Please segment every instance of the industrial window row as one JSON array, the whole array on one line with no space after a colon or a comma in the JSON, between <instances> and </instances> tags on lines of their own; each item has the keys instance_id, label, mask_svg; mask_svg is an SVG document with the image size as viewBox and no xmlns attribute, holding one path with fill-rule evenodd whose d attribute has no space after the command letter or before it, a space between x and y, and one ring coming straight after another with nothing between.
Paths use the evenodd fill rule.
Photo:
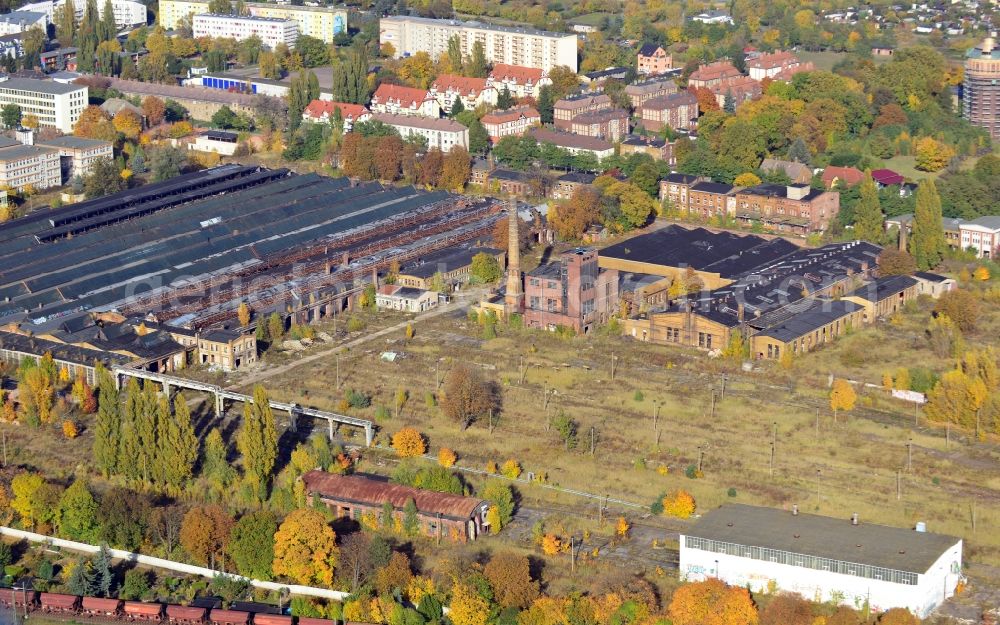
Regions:
<instances>
[{"instance_id":1,"label":"industrial window row","mask_svg":"<svg viewBox=\"0 0 1000 625\"><path fill-rule=\"evenodd\" d=\"M917 585L919 577L916 573L876 566L796 553L783 550L745 545L690 536L684 536L685 547L699 550L817 570L828 571L841 574L908 585Z\"/></svg>"}]
</instances>

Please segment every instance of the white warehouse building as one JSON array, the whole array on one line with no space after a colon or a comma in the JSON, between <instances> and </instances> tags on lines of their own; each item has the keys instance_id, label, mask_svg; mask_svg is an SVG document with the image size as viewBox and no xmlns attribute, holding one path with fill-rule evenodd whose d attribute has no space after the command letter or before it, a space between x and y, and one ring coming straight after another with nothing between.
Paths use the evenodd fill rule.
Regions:
<instances>
[{"instance_id":1,"label":"white warehouse building","mask_svg":"<svg viewBox=\"0 0 1000 625\"><path fill-rule=\"evenodd\" d=\"M192 21L193 37L231 38L240 41L247 39L254 35L258 36L266 47L273 50L279 43L284 43L290 48L295 45L299 32L298 22L289 19L204 13L195 15Z\"/></svg>"},{"instance_id":2,"label":"white warehouse building","mask_svg":"<svg viewBox=\"0 0 1000 625\"><path fill-rule=\"evenodd\" d=\"M798 593L809 600L830 601L853 606L868 605L874 612L903 607L923 619L952 594L962 577L962 539L925 532L922 523L914 530L863 523L855 515L850 519L840 519L790 511L736 504L726 504L705 514L680 539L680 576L686 581L700 581L714 577L730 585L749 588L753 592L766 591L773 582L779 590Z\"/></svg>"}]
</instances>

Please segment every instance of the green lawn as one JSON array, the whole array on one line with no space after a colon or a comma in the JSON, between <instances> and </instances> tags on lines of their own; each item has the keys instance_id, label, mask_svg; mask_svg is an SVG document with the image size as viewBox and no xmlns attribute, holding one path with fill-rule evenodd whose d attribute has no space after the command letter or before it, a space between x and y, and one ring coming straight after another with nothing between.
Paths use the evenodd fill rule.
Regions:
<instances>
[{"instance_id":1,"label":"green lawn","mask_svg":"<svg viewBox=\"0 0 1000 625\"><path fill-rule=\"evenodd\" d=\"M937 172L926 172L915 169L915 156L904 156L900 155L884 161L884 167L902 174L908 181L917 182L922 179L929 178L937 179L944 170Z\"/></svg>"}]
</instances>

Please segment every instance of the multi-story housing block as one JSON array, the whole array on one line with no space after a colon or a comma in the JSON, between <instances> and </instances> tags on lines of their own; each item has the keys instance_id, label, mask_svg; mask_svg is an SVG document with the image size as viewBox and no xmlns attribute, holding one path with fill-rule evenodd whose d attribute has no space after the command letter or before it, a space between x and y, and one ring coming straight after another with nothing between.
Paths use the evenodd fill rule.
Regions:
<instances>
[{"instance_id":1,"label":"multi-story housing block","mask_svg":"<svg viewBox=\"0 0 1000 625\"><path fill-rule=\"evenodd\" d=\"M542 86L550 85L551 81L544 70L538 68L524 67L499 63L494 65L488 79L490 83L496 90L498 95L506 88L512 96L518 98L531 97L537 100Z\"/></svg>"},{"instance_id":2,"label":"multi-story housing block","mask_svg":"<svg viewBox=\"0 0 1000 625\"><path fill-rule=\"evenodd\" d=\"M621 108L613 108L604 110L583 113L575 116L571 121L570 131L576 134L604 139L615 142L628 135L629 129L629 113Z\"/></svg>"},{"instance_id":3,"label":"multi-story housing block","mask_svg":"<svg viewBox=\"0 0 1000 625\"><path fill-rule=\"evenodd\" d=\"M678 92L678 87L672 78L655 78L648 80L634 83L626 86L624 90L625 95L629 97L631 104L634 109L639 109L643 104L651 99L672 94Z\"/></svg>"},{"instance_id":4,"label":"multi-story housing block","mask_svg":"<svg viewBox=\"0 0 1000 625\"><path fill-rule=\"evenodd\" d=\"M786 186L771 184L763 184L747 188L736 192L736 218L746 224L760 223L764 227L771 230L801 234L824 231L839 211L839 193L834 191L824 191L812 189L808 184L795 184Z\"/></svg>"},{"instance_id":5,"label":"multi-story housing block","mask_svg":"<svg viewBox=\"0 0 1000 625\"><path fill-rule=\"evenodd\" d=\"M383 113L408 116L419 116L435 118L440 118L440 107L437 100L426 90L390 84L381 84L373 95L370 104L371 111L375 113Z\"/></svg>"},{"instance_id":6,"label":"multi-story housing block","mask_svg":"<svg viewBox=\"0 0 1000 625\"><path fill-rule=\"evenodd\" d=\"M192 22L193 37L197 38L204 37L233 39L239 42L256 35L267 48L274 49L281 43L291 48L298 38L298 23L293 20L250 16L214 14L207 13L194 15Z\"/></svg>"},{"instance_id":7,"label":"multi-story housing block","mask_svg":"<svg viewBox=\"0 0 1000 625\"><path fill-rule=\"evenodd\" d=\"M82 178L90 173L94 163L101 159L113 159L113 143L106 141L79 137L69 135L45 140L36 140L35 144L41 147L52 148L58 151L61 163L61 172L63 185L78 176Z\"/></svg>"},{"instance_id":8,"label":"multi-story housing block","mask_svg":"<svg viewBox=\"0 0 1000 625\"><path fill-rule=\"evenodd\" d=\"M497 100L497 92L487 78L480 78L466 77L450 74L440 74L432 84L429 91L430 96L436 99L442 111L451 114L453 104L458 99L462 100L463 107L467 110L471 110L481 105L494 105Z\"/></svg>"},{"instance_id":9,"label":"multi-story housing block","mask_svg":"<svg viewBox=\"0 0 1000 625\"><path fill-rule=\"evenodd\" d=\"M25 78L11 78L6 80L0 80L0 105L15 104L20 107L23 115L34 115L38 120L41 127L53 127L68 134L73 132L73 128L88 103L88 90L86 86Z\"/></svg>"},{"instance_id":10,"label":"multi-story housing block","mask_svg":"<svg viewBox=\"0 0 1000 625\"><path fill-rule=\"evenodd\" d=\"M496 142L506 136L520 136L530 128L541 124L541 118L539 112L531 106L524 105L505 110L493 111L483 116L480 120L490 136L491 141Z\"/></svg>"},{"instance_id":11,"label":"multi-story housing block","mask_svg":"<svg viewBox=\"0 0 1000 625\"><path fill-rule=\"evenodd\" d=\"M637 72L644 75L653 74L658 74L672 69L672 56L661 47L654 44L644 44L639 50L637 54Z\"/></svg>"},{"instance_id":12,"label":"multi-story housing block","mask_svg":"<svg viewBox=\"0 0 1000 625\"><path fill-rule=\"evenodd\" d=\"M962 94L962 109L964 117L972 124L984 128L995 140L1000 138L1000 50L993 36L986 38L979 47L969 50L966 56Z\"/></svg>"},{"instance_id":13,"label":"multi-story housing block","mask_svg":"<svg viewBox=\"0 0 1000 625\"><path fill-rule=\"evenodd\" d=\"M243 4L251 16L295 21L298 25L298 33L320 39L325 42L332 43L336 35L348 31L347 10L342 8L322 6L304 6L285 3L257 2L247 2ZM175 29L184 21L195 15L209 12L208 2L200 0L160 0L159 5L158 22L167 30Z\"/></svg>"},{"instance_id":14,"label":"multi-story housing block","mask_svg":"<svg viewBox=\"0 0 1000 625\"><path fill-rule=\"evenodd\" d=\"M10 187L19 191L30 190L40 190L60 186L62 181L59 152L54 149L15 143L5 139L9 146L0 148L0 186Z\"/></svg>"},{"instance_id":15,"label":"multi-story housing block","mask_svg":"<svg viewBox=\"0 0 1000 625\"><path fill-rule=\"evenodd\" d=\"M699 109L697 97L688 91L684 91L669 95L657 97L647 101L642 106L639 113L641 123L646 130L653 132L658 132L665 126L678 130L690 131L696 128Z\"/></svg>"},{"instance_id":16,"label":"multi-story housing block","mask_svg":"<svg viewBox=\"0 0 1000 625\"><path fill-rule=\"evenodd\" d=\"M528 29L499 26L475 22L396 15L380 19L380 45L391 44L397 59L426 51L434 60L448 51L449 41L454 37L458 38L464 56L471 57L476 43L482 44L488 62L539 68L548 71L557 66L566 66L575 73L578 69L577 35Z\"/></svg>"},{"instance_id":17,"label":"multi-story housing block","mask_svg":"<svg viewBox=\"0 0 1000 625\"><path fill-rule=\"evenodd\" d=\"M412 135L421 136L427 139L429 149L437 148L446 153L457 146L468 149L469 145L468 129L460 123L449 119L431 118L416 116L375 113L372 118L395 128L404 139Z\"/></svg>"},{"instance_id":18,"label":"multi-story housing block","mask_svg":"<svg viewBox=\"0 0 1000 625\"><path fill-rule=\"evenodd\" d=\"M578 115L585 113L601 111L614 108L614 103L608 95L601 93L588 93L560 99L553 106L553 120L556 128L562 130L570 130L572 126L572 120Z\"/></svg>"}]
</instances>

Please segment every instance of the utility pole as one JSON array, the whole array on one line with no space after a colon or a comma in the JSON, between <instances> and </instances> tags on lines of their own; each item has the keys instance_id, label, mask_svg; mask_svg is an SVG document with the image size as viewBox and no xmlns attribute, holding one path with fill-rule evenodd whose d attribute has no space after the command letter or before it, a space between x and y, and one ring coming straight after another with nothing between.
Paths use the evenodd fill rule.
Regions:
<instances>
[{"instance_id":1,"label":"utility pole","mask_svg":"<svg viewBox=\"0 0 1000 625\"><path fill-rule=\"evenodd\" d=\"M820 412L818 407L816 410L816 416L815 423L816 435L818 439L820 432Z\"/></svg>"},{"instance_id":2,"label":"utility pole","mask_svg":"<svg viewBox=\"0 0 1000 625\"><path fill-rule=\"evenodd\" d=\"M717 396L714 388L710 388L711 396L711 417L714 422L715 416L716 402Z\"/></svg>"},{"instance_id":3,"label":"utility pole","mask_svg":"<svg viewBox=\"0 0 1000 625\"><path fill-rule=\"evenodd\" d=\"M728 374L723 374L722 379L721 397L719 398L724 401L728 378Z\"/></svg>"},{"instance_id":4,"label":"utility pole","mask_svg":"<svg viewBox=\"0 0 1000 625\"><path fill-rule=\"evenodd\" d=\"M336 354L336 387L339 391L340 387L340 354L339 350Z\"/></svg>"},{"instance_id":5,"label":"utility pole","mask_svg":"<svg viewBox=\"0 0 1000 625\"><path fill-rule=\"evenodd\" d=\"M616 374L616 364L617 358L614 351L611 354L611 380L614 381Z\"/></svg>"},{"instance_id":6,"label":"utility pole","mask_svg":"<svg viewBox=\"0 0 1000 625\"><path fill-rule=\"evenodd\" d=\"M773 478L773 473L775 454L775 445L772 441L770 448L769 473L771 478Z\"/></svg>"},{"instance_id":7,"label":"utility pole","mask_svg":"<svg viewBox=\"0 0 1000 625\"><path fill-rule=\"evenodd\" d=\"M703 471L702 470L703 459L704 451L700 446L699 448L698 469L699 472Z\"/></svg>"},{"instance_id":8,"label":"utility pole","mask_svg":"<svg viewBox=\"0 0 1000 625\"><path fill-rule=\"evenodd\" d=\"M897 468L896 477L896 495L897 501L901 499L901 471Z\"/></svg>"},{"instance_id":9,"label":"utility pole","mask_svg":"<svg viewBox=\"0 0 1000 625\"><path fill-rule=\"evenodd\" d=\"M595 427L591 425L590 431L591 437L590 435L591 440L590 451L591 456L593 456L595 452Z\"/></svg>"},{"instance_id":10,"label":"utility pole","mask_svg":"<svg viewBox=\"0 0 1000 625\"><path fill-rule=\"evenodd\" d=\"M912 473L912 438L907 444L907 471Z\"/></svg>"}]
</instances>

